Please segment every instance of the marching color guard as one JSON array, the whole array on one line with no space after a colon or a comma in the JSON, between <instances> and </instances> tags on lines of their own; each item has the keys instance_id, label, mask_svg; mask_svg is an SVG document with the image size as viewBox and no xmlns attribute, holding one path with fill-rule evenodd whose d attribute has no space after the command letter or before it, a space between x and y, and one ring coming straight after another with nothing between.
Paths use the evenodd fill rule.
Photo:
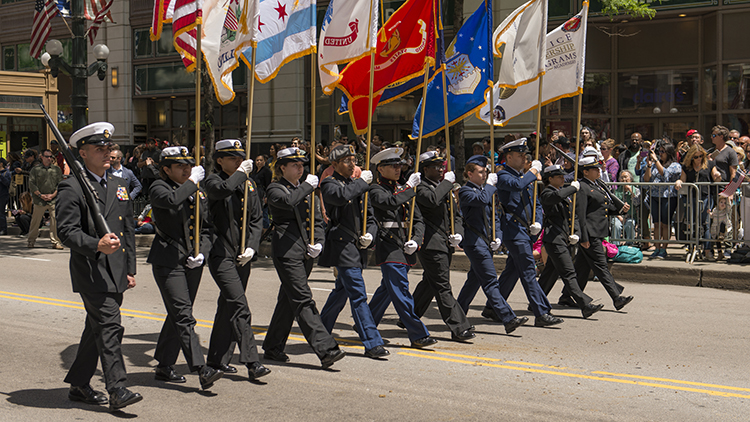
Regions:
<instances>
[{"instance_id":1,"label":"marching color guard","mask_svg":"<svg viewBox=\"0 0 750 422\"><path fill-rule=\"evenodd\" d=\"M272 259L281 283L277 303L263 345L265 358L283 362L289 361L289 357L285 354L284 350L293 322L296 318L305 338L321 361L323 368L327 368L346 356L332 336L326 329L317 310L308 282L314 259L321 253L324 241L323 220L319 201L315 203L315 217L314 244L311 240L310 202L315 188L318 184L318 177L309 173L305 180L299 183L304 171L303 164L309 161L298 148L287 148L278 152L274 172L278 178L268 185L267 192L268 204L275 223L272 241Z\"/></svg>"},{"instance_id":2,"label":"marching color guard","mask_svg":"<svg viewBox=\"0 0 750 422\"><path fill-rule=\"evenodd\" d=\"M194 329L196 322L192 310L203 272L204 254L194 250L195 207L200 206L200 249L207 251L210 246L210 225L205 197L197 185L203 178L205 173L202 166L194 167L195 161L184 146L163 148L159 167L161 178L151 184L149 192L156 232L147 260L152 266L153 275L166 307L167 316L158 339L154 357L158 364L155 374L157 380L182 383L186 381L185 377L175 373L173 368L181 348L191 372L198 371L202 389L209 389L224 373L205 364L199 338Z\"/></svg>"},{"instance_id":3,"label":"marching color guard","mask_svg":"<svg viewBox=\"0 0 750 422\"><path fill-rule=\"evenodd\" d=\"M212 174L205 179L205 186L212 218L215 224L215 239L208 258L209 269L221 292L211 336L207 360L209 365L228 373L236 373L236 369L228 365L232 356L235 341L240 350L239 362L246 365L251 382L272 372L260 363L251 322L251 313L245 294L251 269L250 263L259 247L262 230L262 210L256 185L249 176L252 171L253 159L245 160L245 153L241 141L231 139L217 141L214 158L221 172ZM247 244L242 251L241 236L243 223L247 229ZM244 204L245 183L249 184L248 204Z\"/></svg>"}]
</instances>

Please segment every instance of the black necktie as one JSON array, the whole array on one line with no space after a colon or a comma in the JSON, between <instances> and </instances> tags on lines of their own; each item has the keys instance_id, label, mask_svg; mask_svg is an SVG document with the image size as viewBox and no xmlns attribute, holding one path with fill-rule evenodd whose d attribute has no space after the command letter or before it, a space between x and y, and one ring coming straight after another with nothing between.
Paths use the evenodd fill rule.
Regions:
<instances>
[{"instance_id":1,"label":"black necktie","mask_svg":"<svg viewBox=\"0 0 750 422\"><path fill-rule=\"evenodd\" d=\"M106 185L106 180L103 178L102 177L99 181L99 182L102 187L102 188L106 190L107 186Z\"/></svg>"}]
</instances>

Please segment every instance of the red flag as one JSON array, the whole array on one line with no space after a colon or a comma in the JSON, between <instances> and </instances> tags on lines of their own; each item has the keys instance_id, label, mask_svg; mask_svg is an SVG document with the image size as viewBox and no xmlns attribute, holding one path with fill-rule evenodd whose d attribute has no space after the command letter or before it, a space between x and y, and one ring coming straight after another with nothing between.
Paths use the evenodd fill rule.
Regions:
<instances>
[{"instance_id":1,"label":"red flag","mask_svg":"<svg viewBox=\"0 0 750 422\"><path fill-rule=\"evenodd\" d=\"M35 11L32 26L32 30L30 48L30 55L35 58L39 57L50 33L50 20L58 13L57 2L54 0L35 0Z\"/></svg>"},{"instance_id":2,"label":"red flag","mask_svg":"<svg viewBox=\"0 0 750 422\"><path fill-rule=\"evenodd\" d=\"M158 40L161 36L164 23L170 23L172 20L174 8L174 0L155 0L153 12L152 23L150 31L150 37L152 41Z\"/></svg>"},{"instance_id":3,"label":"red flag","mask_svg":"<svg viewBox=\"0 0 750 422\"><path fill-rule=\"evenodd\" d=\"M172 25L174 40L174 45L177 51L181 54L183 63L189 73L195 69L197 43L196 34L196 25L202 22L202 14L203 0L176 0L175 3Z\"/></svg>"},{"instance_id":4,"label":"red flag","mask_svg":"<svg viewBox=\"0 0 750 422\"><path fill-rule=\"evenodd\" d=\"M384 90L390 86L397 86L415 77L423 74L425 62L434 66L436 29L436 9L435 0L407 0L391 17L379 31L375 54L373 96L373 113ZM349 98L349 114L355 133L361 134L367 131L370 70L371 60L369 54L349 64L342 73L339 86Z\"/></svg>"}]
</instances>

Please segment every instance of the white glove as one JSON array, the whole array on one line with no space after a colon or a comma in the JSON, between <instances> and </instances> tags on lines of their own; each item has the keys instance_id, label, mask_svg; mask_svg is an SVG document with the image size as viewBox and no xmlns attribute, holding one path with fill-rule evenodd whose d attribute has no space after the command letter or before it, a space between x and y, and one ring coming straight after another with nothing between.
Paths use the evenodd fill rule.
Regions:
<instances>
[{"instance_id":1,"label":"white glove","mask_svg":"<svg viewBox=\"0 0 750 422\"><path fill-rule=\"evenodd\" d=\"M456 183L454 183L453 186L453 192L458 192L460 190L461 186L460 184Z\"/></svg>"},{"instance_id":2,"label":"white glove","mask_svg":"<svg viewBox=\"0 0 750 422\"><path fill-rule=\"evenodd\" d=\"M373 240L373 238L371 234L370 233L366 233L365 235L359 237L359 247L360 249L364 249L368 248L371 244Z\"/></svg>"},{"instance_id":3,"label":"white glove","mask_svg":"<svg viewBox=\"0 0 750 422\"><path fill-rule=\"evenodd\" d=\"M421 182L421 174L420 172L416 172L412 174L411 174L408 179L407 184L409 187L414 188L420 184Z\"/></svg>"},{"instance_id":4,"label":"white glove","mask_svg":"<svg viewBox=\"0 0 750 422\"><path fill-rule=\"evenodd\" d=\"M497 238L495 240L490 243L490 246L493 251L497 251L500 247L502 244L502 243L501 239Z\"/></svg>"},{"instance_id":5,"label":"white glove","mask_svg":"<svg viewBox=\"0 0 750 422\"><path fill-rule=\"evenodd\" d=\"M243 172L248 176L252 173L253 167L253 162L252 158L247 160L243 160L238 169L239 170Z\"/></svg>"},{"instance_id":6,"label":"white glove","mask_svg":"<svg viewBox=\"0 0 750 422\"><path fill-rule=\"evenodd\" d=\"M197 184L204 179L205 175L205 171L203 167L201 166L196 166L191 169L191 174L189 178L193 183Z\"/></svg>"},{"instance_id":7,"label":"white glove","mask_svg":"<svg viewBox=\"0 0 750 422\"><path fill-rule=\"evenodd\" d=\"M243 266L250 262L253 257L255 253L255 251L251 248L246 248L243 254L239 255L237 259L240 266Z\"/></svg>"},{"instance_id":8,"label":"white glove","mask_svg":"<svg viewBox=\"0 0 750 422\"><path fill-rule=\"evenodd\" d=\"M532 168L536 169L538 173L541 173L542 171L542 163L538 160L534 160L532 163L531 168Z\"/></svg>"},{"instance_id":9,"label":"white glove","mask_svg":"<svg viewBox=\"0 0 750 422\"><path fill-rule=\"evenodd\" d=\"M539 234L541 231L541 224L537 222L534 222L530 227L530 234L534 236Z\"/></svg>"},{"instance_id":10,"label":"white glove","mask_svg":"<svg viewBox=\"0 0 750 422\"><path fill-rule=\"evenodd\" d=\"M449 242L452 247L456 248L460 244L462 240L462 236L459 234L454 234L449 236Z\"/></svg>"},{"instance_id":11,"label":"white glove","mask_svg":"<svg viewBox=\"0 0 750 422\"><path fill-rule=\"evenodd\" d=\"M189 269L193 269L199 267L203 264L204 260L204 255L200 252L197 257L189 256L187 258L186 265Z\"/></svg>"},{"instance_id":12,"label":"white glove","mask_svg":"<svg viewBox=\"0 0 750 422\"><path fill-rule=\"evenodd\" d=\"M308 244L307 247L307 253L310 257L315 258L321 253L323 247L320 243L316 243L315 245Z\"/></svg>"},{"instance_id":13,"label":"white glove","mask_svg":"<svg viewBox=\"0 0 750 422\"><path fill-rule=\"evenodd\" d=\"M578 243L579 241L580 240L578 235L572 234L574 235L569 235L569 238L568 238L571 245L574 245Z\"/></svg>"},{"instance_id":14,"label":"white glove","mask_svg":"<svg viewBox=\"0 0 750 422\"><path fill-rule=\"evenodd\" d=\"M455 178L455 174L453 171L449 171L444 174L444 179L452 184L455 183L456 177Z\"/></svg>"},{"instance_id":15,"label":"white glove","mask_svg":"<svg viewBox=\"0 0 750 422\"><path fill-rule=\"evenodd\" d=\"M413 240L410 240L404 244L404 250L405 254L410 255L414 253L418 248L418 244Z\"/></svg>"},{"instance_id":16,"label":"white glove","mask_svg":"<svg viewBox=\"0 0 750 422\"><path fill-rule=\"evenodd\" d=\"M305 180L305 183L307 183L313 187L313 188L317 187L319 182L319 178L316 176L312 174L308 174L308 175Z\"/></svg>"},{"instance_id":17,"label":"white glove","mask_svg":"<svg viewBox=\"0 0 750 422\"><path fill-rule=\"evenodd\" d=\"M489 173L487 177L486 185L487 184L493 186L494 186L497 184L498 178L496 173Z\"/></svg>"},{"instance_id":18,"label":"white glove","mask_svg":"<svg viewBox=\"0 0 750 422\"><path fill-rule=\"evenodd\" d=\"M373 175L371 171L367 170L362 170L360 178L363 180L368 184L370 184L373 180Z\"/></svg>"},{"instance_id":19,"label":"white glove","mask_svg":"<svg viewBox=\"0 0 750 422\"><path fill-rule=\"evenodd\" d=\"M577 190L575 191L579 191L580 187L580 182L579 182L576 180L573 181L569 184Z\"/></svg>"}]
</instances>

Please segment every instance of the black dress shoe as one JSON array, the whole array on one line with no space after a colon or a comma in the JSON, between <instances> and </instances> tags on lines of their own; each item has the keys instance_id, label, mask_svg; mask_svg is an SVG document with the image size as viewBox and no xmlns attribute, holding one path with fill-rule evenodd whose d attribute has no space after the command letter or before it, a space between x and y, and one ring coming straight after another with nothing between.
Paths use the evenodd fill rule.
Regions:
<instances>
[{"instance_id":1,"label":"black dress shoe","mask_svg":"<svg viewBox=\"0 0 750 422\"><path fill-rule=\"evenodd\" d=\"M381 359L386 357L390 355L390 352L381 345L379 345L365 351L365 356L369 358L376 359Z\"/></svg>"},{"instance_id":2,"label":"black dress shoe","mask_svg":"<svg viewBox=\"0 0 750 422\"><path fill-rule=\"evenodd\" d=\"M213 368L205 364L199 371L199 378L202 390L206 390L213 386L215 382L223 377L223 371Z\"/></svg>"},{"instance_id":3,"label":"black dress shoe","mask_svg":"<svg viewBox=\"0 0 750 422\"><path fill-rule=\"evenodd\" d=\"M396 324L399 328L404 329L406 329L406 327L404 323L399 319Z\"/></svg>"},{"instance_id":4,"label":"black dress shoe","mask_svg":"<svg viewBox=\"0 0 750 422\"><path fill-rule=\"evenodd\" d=\"M336 362L340 360L345 357L346 353L342 350L337 348L327 352L325 356L321 360L321 364L323 369L329 368L331 366Z\"/></svg>"},{"instance_id":5,"label":"black dress shoe","mask_svg":"<svg viewBox=\"0 0 750 422\"><path fill-rule=\"evenodd\" d=\"M249 377L251 381L255 381L259 378L269 374L271 370L262 365L260 362L254 362L247 365Z\"/></svg>"},{"instance_id":6,"label":"black dress shoe","mask_svg":"<svg viewBox=\"0 0 750 422\"><path fill-rule=\"evenodd\" d=\"M422 348L431 346L439 342L435 339L429 336L426 336L426 337L412 341L411 343L411 347L414 348Z\"/></svg>"},{"instance_id":7,"label":"black dress shoe","mask_svg":"<svg viewBox=\"0 0 750 422\"><path fill-rule=\"evenodd\" d=\"M289 362L290 360L289 356L282 351L279 351L269 350L264 352L264 359L271 360L279 362Z\"/></svg>"},{"instance_id":8,"label":"black dress shoe","mask_svg":"<svg viewBox=\"0 0 750 422\"><path fill-rule=\"evenodd\" d=\"M178 383L185 383L186 381L185 377L181 375L176 374L174 370L171 366L157 366L155 372L155 379L162 381Z\"/></svg>"},{"instance_id":9,"label":"black dress shoe","mask_svg":"<svg viewBox=\"0 0 750 422\"><path fill-rule=\"evenodd\" d=\"M135 393L131 391L124 387L119 387L110 393L109 403L110 405L110 410L118 410L130 405L134 404L142 400L143 398L139 393Z\"/></svg>"},{"instance_id":10,"label":"black dress shoe","mask_svg":"<svg viewBox=\"0 0 750 422\"><path fill-rule=\"evenodd\" d=\"M562 323L563 321L561 318L555 317L550 314L545 314L535 318L535 323L533 324L537 327L546 327L556 325Z\"/></svg>"},{"instance_id":11,"label":"black dress shoe","mask_svg":"<svg viewBox=\"0 0 750 422\"><path fill-rule=\"evenodd\" d=\"M601 310L604 306L603 304L596 304L588 303L582 310L583 319L584 318L588 318L595 313Z\"/></svg>"},{"instance_id":12,"label":"black dress shoe","mask_svg":"<svg viewBox=\"0 0 750 422\"><path fill-rule=\"evenodd\" d=\"M452 332L451 336L452 340L457 341L467 341L476 337L475 333L470 329L467 329L457 334Z\"/></svg>"},{"instance_id":13,"label":"black dress shoe","mask_svg":"<svg viewBox=\"0 0 750 422\"><path fill-rule=\"evenodd\" d=\"M93 404L100 405L107 404L108 400L105 393L94 390L88 383L87 385L78 387L74 386L70 386L68 397L71 401L79 401L88 404Z\"/></svg>"},{"instance_id":14,"label":"black dress shoe","mask_svg":"<svg viewBox=\"0 0 750 422\"><path fill-rule=\"evenodd\" d=\"M236 367L230 365L220 364L209 364L207 365L217 370L219 370L226 374L234 374L238 372L236 368Z\"/></svg>"},{"instance_id":15,"label":"black dress shoe","mask_svg":"<svg viewBox=\"0 0 750 422\"><path fill-rule=\"evenodd\" d=\"M517 317L507 323L504 324L506 334L510 334L511 333L517 328L524 324L528 321L528 317Z\"/></svg>"},{"instance_id":16,"label":"black dress shoe","mask_svg":"<svg viewBox=\"0 0 750 422\"><path fill-rule=\"evenodd\" d=\"M502 322L495 312L494 309L485 307L481 313L482 317L493 320L495 322Z\"/></svg>"},{"instance_id":17,"label":"black dress shoe","mask_svg":"<svg viewBox=\"0 0 750 422\"><path fill-rule=\"evenodd\" d=\"M572 298L568 296L561 296L557 304L561 306L563 306L577 308L578 306Z\"/></svg>"},{"instance_id":18,"label":"black dress shoe","mask_svg":"<svg viewBox=\"0 0 750 422\"><path fill-rule=\"evenodd\" d=\"M632 301L635 298L632 296L622 296L622 295L617 297L614 301L614 305L616 309L616 310L620 310Z\"/></svg>"}]
</instances>

